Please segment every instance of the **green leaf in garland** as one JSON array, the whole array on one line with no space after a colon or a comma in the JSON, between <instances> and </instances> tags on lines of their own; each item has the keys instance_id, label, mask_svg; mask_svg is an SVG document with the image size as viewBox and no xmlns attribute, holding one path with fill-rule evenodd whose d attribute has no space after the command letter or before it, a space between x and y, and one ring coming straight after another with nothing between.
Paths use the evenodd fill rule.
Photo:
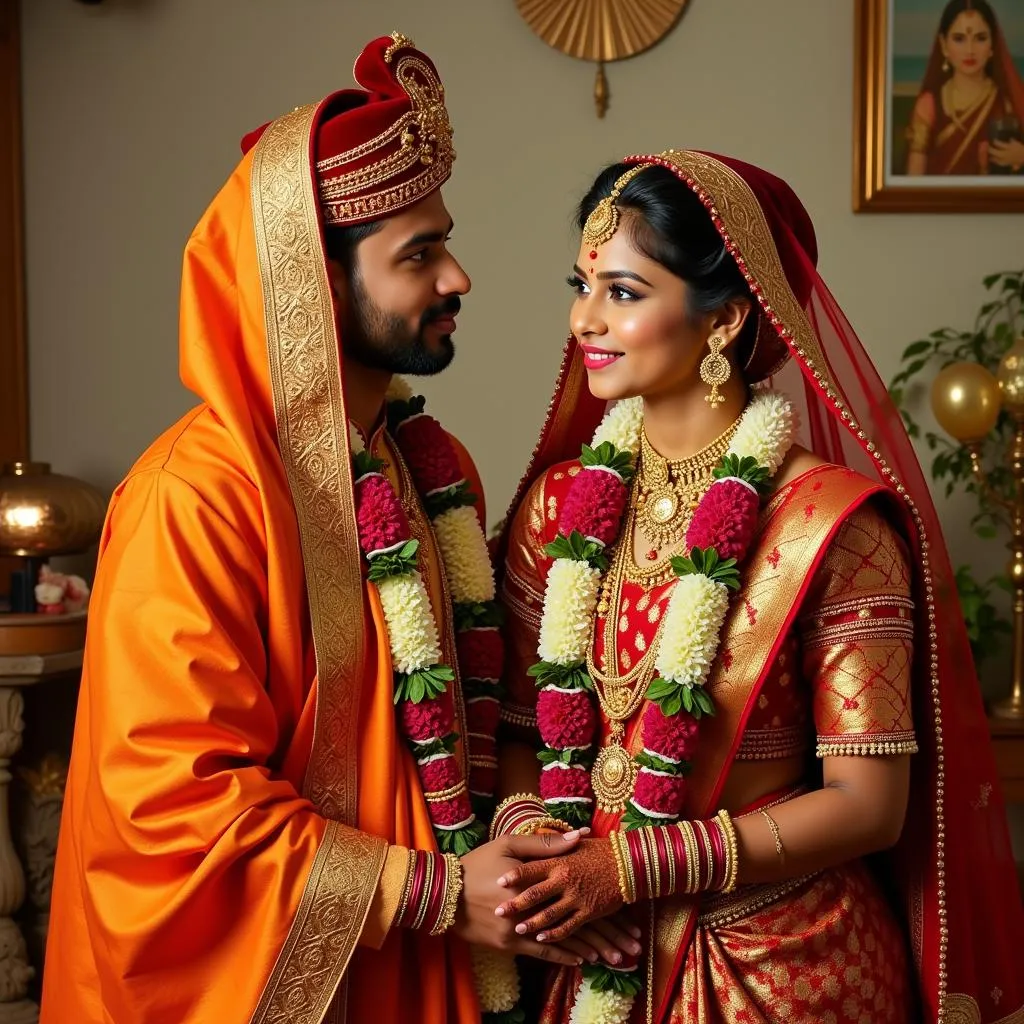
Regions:
<instances>
[{"instance_id":1,"label":"green leaf in garland","mask_svg":"<svg viewBox=\"0 0 1024 1024\"><path fill-rule=\"evenodd\" d=\"M443 853L452 853L460 857L464 856L473 850L486 835L486 826L480 821L475 821L464 827L456 830L434 829L438 844Z\"/></svg>"},{"instance_id":2,"label":"green leaf in garland","mask_svg":"<svg viewBox=\"0 0 1024 1024\"><path fill-rule=\"evenodd\" d=\"M691 551L689 556L676 556L671 559L672 569L678 577L701 574L725 586L730 590L737 591L740 587L740 577L737 560L733 558L720 561L717 551L713 548L702 549L696 546Z\"/></svg>"},{"instance_id":3,"label":"green leaf in garland","mask_svg":"<svg viewBox=\"0 0 1024 1024\"><path fill-rule=\"evenodd\" d=\"M419 541L414 539L408 541L398 550L386 553L375 554L369 561L368 579L373 582L380 582L387 578L409 575L417 569L418 559Z\"/></svg>"},{"instance_id":4,"label":"green leaf in garland","mask_svg":"<svg viewBox=\"0 0 1024 1024\"><path fill-rule=\"evenodd\" d=\"M496 601L486 602L466 602L453 604L454 620L454 627L456 632L461 632L473 628L501 627L504 623L504 611Z\"/></svg>"},{"instance_id":5,"label":"green leaf in garland","mask_svg":"<svg viewBox=\"0 0 1024 1024\"><path fill-rule=\"evenodd\" d=\"M653 818L645 814L636 807L634 803L630 800L620 822L622 826L625 830L634 830L640 828L652 826L663 826L668 823L665 819Z\"/></svg>"},{"instance_id":6,"label":"green leaf in garland","mask_svg":"<svg viewBox=\"0 0 1024 1024\"><path fill-rule=\"evenodd\" d=\"M633 998L642 991L644 984L640 970L635 968L629 971L615 970L602 964L591 965L585 964L582 968L582 973L595 991L609 991Z\"/></svg>"},{"instance_id":7,"label":"green leaf in garland","mask_svg":"<svg viewBox=\"0 0 1024 1024\"><path fill-rule=\"evenodd\" d=\"M684 760L678 764L664 760L656 755L642 751L634 757L634 761L639 765L654 771L662 772L671 775L685 777L691 772L691 765Z\"/></svg>"},{"instance_id":8,"label":"green leaf in garland","mask_svg":"<svg viewBox=\"0 0 1024 1024\"><path fill-rule=\"evenodd\" d=\"M454 680L454 671L449 667L439 664L428 668L416 670L408 674L395 672L394 704L398 705L404 699L416 704L439 696L447 690L447 683Z\"/></svg>"},{"instance_id":9,"label":"green leaf in garland","mask_svg":"<svg viewBox=\"0 0 1024 1024\"><path fill-rule=\"evenodd\" d=\"M608 559L604 552L604 546L596 542L589 540L578 531L573 530L568 537L559 534L556 539L545 546L545 551L548 556L554 559L562 558L578 561L585 561L595 568L603 572L608 569Z\"/></svg>"},{"instance_id":10,"label":"green leaf in garland","mask_svg":"<svg viewBox=\"0 0 1024 1024\"><path fill-rule=\"evenodd\" d=\"M477 502L478 496L469 491L469 481L463 480L446 488L424 496L424 508L429 518L433 519L445 512L456 508L474 506Z\"/></svg>"},{"instance_id":11,"label":"green leaf in garland","mask_svg":"<svg viewBox=\"0 0 1024 1024\"><path fill-rule=\"evenodd\" d=\"M453 732L444 737L436 737L424 742L411 741L410 744L414 757L418 760L440 754L447 753L453 753L458 739L458 734Z\"/></svg>"},{"instance_id":12,"label":"green leaf in garland","mask_svg":"<svg viewBox=\"0 0 1024 1024\"><path fill-rule=\"evenodd\" d=\"M552 685L565 689L576 689L592 691L595 687L583 661L567 665L561 665L552 662L542 661L528 667L527 674L535 679L537 688L541 688Z\"/></svg>"},{"instance_id":13,"label":"green leaf in garland","mask_svg":"<svg viewBox=\"0 0 1024 1024\"><path fill-rule=\"evenodd\" d=\"M354 479L358 479L366 475L381 472L384 464L383 461L372 456L366 449L355 454L352 461L353 465L353 473Z\"/></svg>"},{"instance_id":14,"label":"green leaf in garland","mask_svg":"<svg viewBox=\"0 0 1024 1024\"><path fill-rule=\"evenodd\" d=\"M552 802L545 805L548 814L575 827L581 827L590 824L590 812L589 805L572 802Z\"/></svg>"},{"instance_id":15,"label":"green leaf in garland","mask_svg":"<svg viewBox=\"0 0 1024 1024\"><path fill-rule=\"evenodd\" d=\"M558 763L580 767L589 767L593 758L590 748L579 748L557 749L547 748L537 753L537 759L545 766Z\"/></svg>"},{"instance_id":16,"label":"green leaf in garland","mask_svg":"<svg viewBox=\"0 0 1024 1024\"><path fill-rule=\"evenodd\" d=\"M583 467L602 467L610 469L617 473L627 484L634 474L633 457L628 451L620 451L610 442L606 441L599 444L596 448L583 444L580 461Z\"/></svg>"},{"instance_id":17,"label":"green leaf in garland","mask_svg":"<svg viewBox=\"0 0 1024 1024\"><path fill-rule=\"evenodd\" d=\"M703 715L714 716L715 712L715 707L711 696L703 686L698 686L693 689L694 698L700 713L695 713L695 717L699 718Z\"/></svg>"},{"instance_id":18,"label":"green leaf in garland","mask_svg":"<svg viewBox=\"0 0 1024 1024\"><path fill-rule=\"evenodd\" d=\"M715 479L734 478L741 480L755 487L759 493L764 493L770 490L771 480L771 475L768 467L761 465L752 455L741 458L733 453L723 457L720 463L713 472Z\"/></svg>"},{"instance_id":19,"label":"green leaf in garland","mask_svg":"<svg viewBox=\"0 0 1024 1024\"><path fill-rule=\"evenodd\" d=\"M425 408L426 400L424 396L414 396L408 400L397 400L388 402L386 409L386 415L389 433L394 436L400 424L405 420L415 415L422 414Z\"/></svg>"}]
</instances>

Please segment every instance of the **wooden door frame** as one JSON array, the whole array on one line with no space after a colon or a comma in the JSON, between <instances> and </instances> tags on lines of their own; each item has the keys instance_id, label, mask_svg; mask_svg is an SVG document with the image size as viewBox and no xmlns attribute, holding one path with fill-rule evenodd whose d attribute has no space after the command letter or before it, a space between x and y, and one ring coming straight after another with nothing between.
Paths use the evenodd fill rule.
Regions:
<instances>
[{"instance_id":1,"label":"wooden door frame","mask_svg":"<svg viewBox=\"0 0 1024 1024\"><path fill-rule=\"evenodd\" d=\"M27 354L25 329L23 175L19 0L0 0L0 463L29 457Z\"/></svg>"},{"instance_id":2,"label":"wooden door frame","mask_svg":"<svg viewBox=\"0 0 1024 1024\"><path fill-rule=\"evenodd\" d=\"M24 214L22 184L23 168L19 0L0 0L0 464L29 458L28 391L24 276ZM0 558L0 597L9 592L9 575L17 565L16 560Z\"/></svg>"}]
</instances>

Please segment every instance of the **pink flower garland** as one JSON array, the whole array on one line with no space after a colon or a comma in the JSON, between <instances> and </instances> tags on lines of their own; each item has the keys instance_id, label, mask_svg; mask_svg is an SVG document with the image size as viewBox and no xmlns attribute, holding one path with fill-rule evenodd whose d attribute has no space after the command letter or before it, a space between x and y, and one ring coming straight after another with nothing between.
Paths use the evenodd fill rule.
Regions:
<instances>
[{"instance_id":1,"label":"pink flower garland","mask_svg":"<svg viewBox=\"0 0 1024 1024\"><path fill-rule=\"evenodd\" d=\"M477 814L487 819L493 809L497 778L496 717L500 712L499 684L504 662L504 644L500 631L494 626L496 609L492 606L456 616L456 644L462 687L466 702L467 747L470 768L468 786ZM440 422L423 411L424 402L421 396L410 401L389 403L388 414L390 428L419 494L433 519L453 507L476 502L476 498L466 493L467 484L454 445Z\"/></svg>"},{"instance_id":2,"label":"pink flower garland","mask_svg":"<svg viewBox=\"0 0 1024 1024\"><path fill-rule=\"evenodd\" d=\"M428 808L441 848L463 852L475 846L485 834L470 799L483 811L493 800L496 777L496 737L499 706L497 686L503 663L503 641L497 628L478 626L475 621L493 616L494 608L474 607L460 616L457 604L453 610L463 627L456 636L459 665L466 699L467 747L471 774L467 781L453 749L458 738L452 686L418 700L399 699L397 713L400 728L416 757L422 788L428 799ZM447 433L436 420L422 412L422 397L410 401L389 403L388 412L392 433L422 500L436 517L449 508L475 503L475 498L467 494L456 451ZM356 463L365 469L353 485L360 546L371 567L382 564L382 576L402 576L416 570L416 554L403 559L402 551L411 539L410 525L393 486L370 459L358 455ZM438 664L427 671L446 670ZM401 673L396 673L396 684L401 683Z\"/></svg>"},{"instance_id":3,"label":"pink flower garland","mask_svg":"<svg viewBox=\"0 0 1024 1024\"><path fill-rule=\"evenodd\" d=\"M548 752L541 759L548 762L552 755L569 756L570 767L546 763L541 776L541 796L552 808L564 813L568 807L574 811L574 823L584 824L590 816L579 808L583 797L588 808L593 797L587 764L597 735L598 717L593 698L584 688L568 692L549 682L539 694L537 708L539 732ZM697 749L698 719L686 709L667 716L654 699L645 711L642 723L643 754L638 758L640 767L626 826L678 819L685 801L685 775ZM686 549L714 550L721 559L743 560L756 534L760 499L756 487L732 476L716 480L706 491L694 513L686 535ZM629 491L621 476L608 468L592 467L577 474L565 498L559 524L559 535L567 539L574 531L607 547L619 536Z\"/></svg>"}]
</instances>

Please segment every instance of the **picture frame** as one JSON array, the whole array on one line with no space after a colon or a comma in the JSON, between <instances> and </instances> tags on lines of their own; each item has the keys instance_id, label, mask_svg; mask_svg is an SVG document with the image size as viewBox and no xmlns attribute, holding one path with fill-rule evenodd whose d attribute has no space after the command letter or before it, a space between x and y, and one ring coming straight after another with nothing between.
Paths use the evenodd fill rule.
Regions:
<instances>
[{"instance_id":1,"label":"picture frame","mask_svg":"<svg viewBox=\"0 0 1024 1024\"><path fill-rule=\"evenodd\" d=\"M854 174L853 207L856 212L1024 213L1024 31L1024 5L1017 0L855 0L854 127ZM986 25L990 13L995 26Z\"/></svg>"}]
</instances>

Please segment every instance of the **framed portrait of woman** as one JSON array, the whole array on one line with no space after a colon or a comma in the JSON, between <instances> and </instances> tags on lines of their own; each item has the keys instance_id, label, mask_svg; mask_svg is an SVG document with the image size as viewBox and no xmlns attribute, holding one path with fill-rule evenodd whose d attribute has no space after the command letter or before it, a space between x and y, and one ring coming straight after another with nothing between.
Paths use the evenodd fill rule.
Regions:
<instances>
[{"instance_id":1,"label":"framed portrait of woman","mask_svg":"<svg viewBox=\"0 0 1024 1024\"><path fill-rule=\"evenodd\" d=\"M1020 0L856 0L854 207L855 211L932 212L1024 212L1024 2Z\"/></svg>"}]
</instances>

